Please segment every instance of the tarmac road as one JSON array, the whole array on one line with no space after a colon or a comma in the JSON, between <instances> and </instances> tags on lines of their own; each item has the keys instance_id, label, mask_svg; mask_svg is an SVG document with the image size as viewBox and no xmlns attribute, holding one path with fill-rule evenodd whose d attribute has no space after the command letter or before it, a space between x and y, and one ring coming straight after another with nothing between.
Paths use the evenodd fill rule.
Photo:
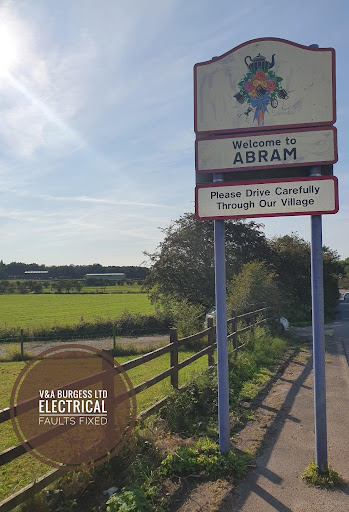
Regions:
<instances>
[{"instance_id":1,"label":"tarmac road","mask_svg":"<svg viewBox=\"0 0 349 512\"><path fill-rule=\"evenodd\" d=\"M264 449L257 459L254 470L249 472L248 476L228 497L221 512L349 512L349 410L348 406L349 394L349 301L340 300L336 322L326 325L326 378L328 453L330 466L340 473L346 483L338 489L331 492L306 485L300 476L302 472L315 455L312 359L290 365L268 395L269 402L261 406L278 409L274 423L268 427L264 441ZM284 396L280 405L276 400L275 406L270 400L274 397L281 397L284 388Z\"/></svg>"}]
</instances>

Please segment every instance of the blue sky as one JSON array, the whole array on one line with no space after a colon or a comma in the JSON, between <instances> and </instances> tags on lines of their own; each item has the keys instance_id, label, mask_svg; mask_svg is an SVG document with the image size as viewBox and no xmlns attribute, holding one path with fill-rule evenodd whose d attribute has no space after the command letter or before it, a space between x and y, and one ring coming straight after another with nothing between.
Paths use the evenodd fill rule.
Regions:
<instances>
[{"instance_id":1,"label":"blue sky","mask_svg":"<svg viewBox=\"0 0 349 512\"><path fill-rule=\"evenodd\" d=\"M260 37L279 37L305 45L316 43L321 47L335 47L337 59L337 123L340 161L334 166L340 185L340 213L323 217L323 243L338 251L343 258L349 257L349 143L349 73L348 36L349 4L346 0L284 2L273 0L241 2L215 0L128 0L73 0L1 0L0 7L0 233L2 244L0 259L51 264L86 264L96 262L119 265L138 265L144 261L143 250L153 252L163 236L159 227L165 227L185 212L194 211L194 194L193 65L219 55L248 40ZM309 240L310 219L306 216L262 220L268 237L293 232Z\"/></svg>"}]
</instances>

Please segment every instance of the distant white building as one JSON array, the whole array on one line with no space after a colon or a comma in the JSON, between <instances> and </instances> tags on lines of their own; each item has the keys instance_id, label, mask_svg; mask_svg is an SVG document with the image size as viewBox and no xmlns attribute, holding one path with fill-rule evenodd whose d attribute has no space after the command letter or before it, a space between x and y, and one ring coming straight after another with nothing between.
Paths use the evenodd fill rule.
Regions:
<instances>
[{"instance_id":1,"label":"distant white building","mask_svg":"<svg viewBox=\"0 0 349 512\"><path fill-rule=\"evenodd\" d=\"M25 278L44 279L48 277L48 271L37 270L33 270L31 271L26 271L24 272L24 276Z\"/></svg>"},{"instance_id":2,"label":"distant white building","mask_svg":"<svg viewBox=\"0 0 349 512\"><path fill-rule=\"evenodd\" d=\"M87 280L92 279L96 279L115 280L113 281L122 280L126 278L126 277L125 273L100 273L96 274L86 274L83 278Z\"/></svg>"}]
</instances>

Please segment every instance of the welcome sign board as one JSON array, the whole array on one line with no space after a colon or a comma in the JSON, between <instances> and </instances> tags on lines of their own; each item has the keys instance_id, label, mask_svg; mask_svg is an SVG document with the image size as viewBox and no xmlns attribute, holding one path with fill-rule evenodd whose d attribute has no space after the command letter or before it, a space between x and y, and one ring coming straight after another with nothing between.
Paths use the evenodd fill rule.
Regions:
<instances>
[{"instance_id":1,"label":"welcome sign board","mask_svg":"<svg viewBox=\"0 0 349 512\"><path fill-rule=\"evenodd\" d=\"M245 218L305 215L335 214L338 210L338 182L336 177L330 176L318 176L306 178L294 178L240 182L196 186L196 209L195 213L198 220L211 220Z\"/></svg>"},{"instance_id":2,"label":"welcome sign board","mask_svg":"<svg viewBox=\"0 0 349 512\"><path fill-rule=\"evenodd\" d=\"M221 56L207 62L197 63L194 67L194 125L196 134L253 131L281 128L332 125L336 119L335 96L335 83L334 48L311 48L285 40L276 38L263 38L249 41L240 45Z\"/></svg>"},{"instance_id":3,"label":"welcome sign board","mask_svg":"<svg viewBox=\"0 0 349 512\"><path fill-rule=\"evenodd\" d=\"M280 130L271 132L265 131L254 134L242 134L231 136L205 137L196 140L195 149L196 172L203 173L255 169L265 169L295 166L303 166L333 164L338 160L336 131L334 127L324 128L301 129L290 131Z\"/></svg>"}]
</instances>

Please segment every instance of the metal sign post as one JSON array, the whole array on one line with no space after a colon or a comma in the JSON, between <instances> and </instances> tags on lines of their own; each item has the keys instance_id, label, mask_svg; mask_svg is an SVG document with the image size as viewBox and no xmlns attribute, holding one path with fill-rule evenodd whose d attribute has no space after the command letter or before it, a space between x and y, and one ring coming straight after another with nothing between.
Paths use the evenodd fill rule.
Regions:
<instances>
[{"instance_id":1,"label":"metal sign post","mask_svg":"<svg viewBox=\"0 0 349 512\"><path fill-rule=\"evenodd\" d=\"M325 347L324 324L324 299L323 276L322 235L322 219L321 215L314 215L311 219L311 277L312 299L312 317L313 351L314 387L315 441L315 445L316 463L321 473L328 470L327 446L326 392L325 367ZM321 176L321 166L315 166L310 169L310 176ZM310 48L319 48L319 44L311 44Z\"/></svg>"},{"instance_id":2,"label":"metal sign post","mask_svg":"<svg viewBox=\"0 0 349 512\"><path fill-rule=\"evenodd\" d=\"M324 324L324 300L323 277L322 236L322 215L313 215L311 218L311 277L312 299L312 316L313 350L314 388L315 441L316 463L321 473L328 470L327 451L327 433L326 410L326 392L325 369L325 347ZM310 169L310 176L317 176L321 175L321 167L317 166Z\"/></svg>"},{"instance_id":3,"label":"metal sign post","mask_svg":"<svg viewBox=\"0 0 349 512\"><path fill-rule=\"evenodd\" d=\"M229 384L228 361L227 328L226 303L226 281L225 258L225 229L224 220L214 220L214 244L215 266L215 284L216 306L216 323L217 345L217 366L218 388L218 413L219 435L219 448L222 453L228 453L230 446L229 407ZM221 174L215 174L213 178L214 183L222 182L223 178Z\"/></svg>"}]
</instances>

